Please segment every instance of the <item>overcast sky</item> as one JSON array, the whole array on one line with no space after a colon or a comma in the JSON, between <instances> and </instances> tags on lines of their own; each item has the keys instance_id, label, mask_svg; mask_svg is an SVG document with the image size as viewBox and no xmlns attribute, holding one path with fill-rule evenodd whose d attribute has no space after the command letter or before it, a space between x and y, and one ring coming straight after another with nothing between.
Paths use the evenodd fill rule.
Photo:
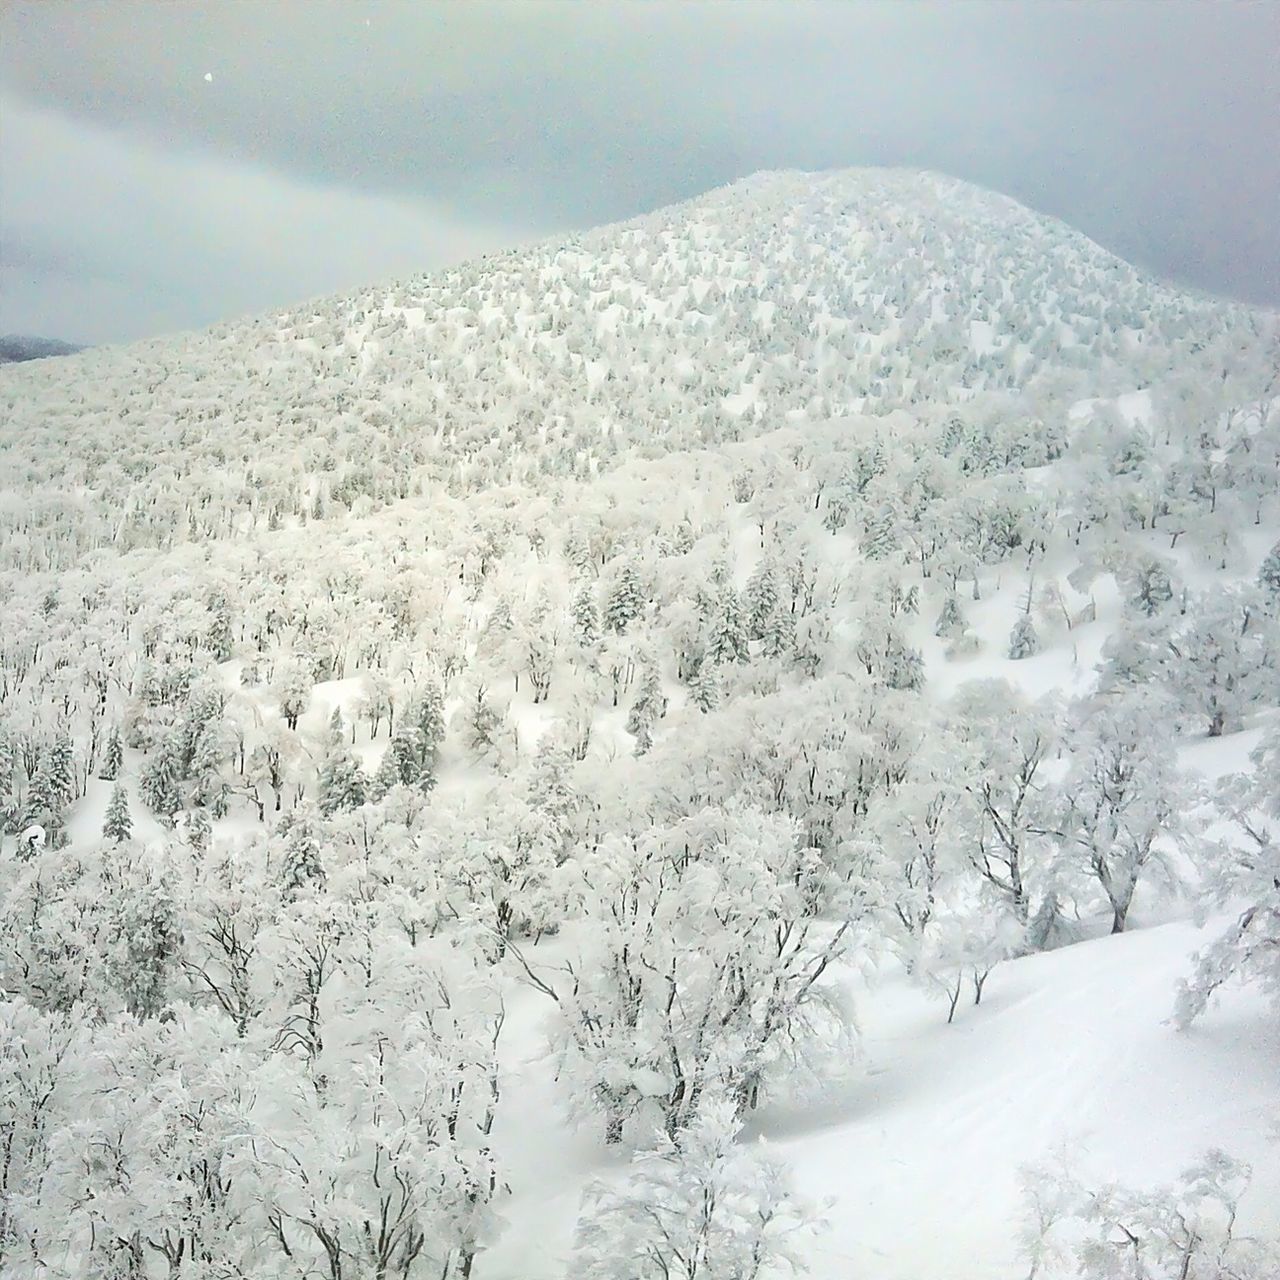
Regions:
<instances>
[{"instance_id":1,"label":"overcast sky","mask_svg":"<svg viewBox=\"0 0 1280 1280\"><path fill-rule=\"evenodd\" d=\"M110 342L203 324L445 264L491 248L639 213L763 168L896 164L935 168L1000 190L1065 219L1133 262L1218 293L1280 306L1280 2L1276 0L1139 0L918 3L508 4L293 0L9 4L0 7L0 330Z\"/></svg>"}]
</instances>

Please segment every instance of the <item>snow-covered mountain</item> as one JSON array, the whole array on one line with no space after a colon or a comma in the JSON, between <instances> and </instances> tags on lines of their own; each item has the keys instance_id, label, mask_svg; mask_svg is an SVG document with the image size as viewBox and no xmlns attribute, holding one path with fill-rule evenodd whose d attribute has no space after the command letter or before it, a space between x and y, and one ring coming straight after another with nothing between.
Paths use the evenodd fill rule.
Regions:
<instances>
[{"instance_id":1,"label":"snow-covered mountain","mask_svg":"<svg viewBox=\"0 0 1280 1280\"><path fill-rule=\"evenodd\" d=\"M183 474L198 537L220 534L199 509L241 523L298 517L316 505L381 504L428 487L458 494L542 472L582 476L636 458L749 438L789 424L904 408L935 417L962 403L979 412L1047 418L1056 432L1078 399L1155 387L1166 395L1188 394L1226 373L1225 399L1247 399L1269 372L1275 317L1171 290L1143 276L1066 227L965 184L927 174L855 171L831 176L767 174L630 223L195 335L85 353L77 363L8 371L0 383L8 454L25 482L73 509L89 546L129 539L151 544L174 535L173 521L159 516L174 473ZM112 464L131 477L127 501L112 480ZM137 515L117 529L120 502Z\"/></svg>"},{"instance_id":2,"label":"snow-covered mountain","mask_svg":"<svg viewBox=\"0 0 1280 1280\"><path fill-rule=\"evenodd\" d=\"M80 345L65 342L61 340L23 335L0 335L0 364L17 363L33 360L72 354L83 349Z\"/></svg>"},{"instance_id":3,"label":"snow-covered mountain","mask_svg":"<svg viewBox=\"0 0 1280 1280\"><path fill-rule=\"evenodd\" d=\"M127 1263L142 1277L200 1258L217 1275L425 1275L496 1280L772 1277L796 1269L915 1280L1074 1275L1138 1231L1155 1276L1212 1247L1243 1275L1272 1275L1259 1249L1280 1235L1274 1029L1260 998L1280 987L1280 854L1269 828L1280 755L1280 316L1172 289L1008 199L929 173L765 174L624 224L208 331L0 370L0 801L0 1125L18 1150L0 1181L0 1272L82 1275ZM830 1197L829 1231L800 1229Z\"/></svg>"}]
</instances>

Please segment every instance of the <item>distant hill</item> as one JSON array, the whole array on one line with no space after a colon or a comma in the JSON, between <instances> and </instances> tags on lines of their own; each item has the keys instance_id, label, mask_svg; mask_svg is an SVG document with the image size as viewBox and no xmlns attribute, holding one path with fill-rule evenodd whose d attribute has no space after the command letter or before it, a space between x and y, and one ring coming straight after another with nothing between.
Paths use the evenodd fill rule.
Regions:
<instances>
[{"instance_id":1,"label":"distant hill","mask_svg":"<svg viewBox=\"0 0 1280 1280\"><path fill-rule=\"evenodd\" d=\"M84 349L82 345L65 342L60 340L22 335L2 335L0 339L0 364L25 362L32 360L73 354Z\"/></svg>"}]
</instances>

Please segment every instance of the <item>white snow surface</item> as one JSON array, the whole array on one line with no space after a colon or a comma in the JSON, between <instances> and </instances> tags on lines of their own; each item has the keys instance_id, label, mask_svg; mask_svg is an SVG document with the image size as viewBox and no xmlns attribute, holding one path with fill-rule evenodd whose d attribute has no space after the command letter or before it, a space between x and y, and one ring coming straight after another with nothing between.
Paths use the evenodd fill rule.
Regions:
<instances>
[{"instance_id":1,"label":"white snow surface","mask_svg":"<svg viewBox=\"0 0 1280 1280\"><path fill-rule=\"evenodd\" d=\"M787 1159L803 1192L825 1205L828 1229L813 1256L813 1280L1023 1280L1017 1235L1023 1210L1019 1171L1066 1155L1077 1173L1100 1184L1113 1179L1143 1188L1170 1183L1208 1147L1221 1147L1254 1165L1254 1181L1241 1212L1241 1230L1280 1236L1280 1169L1273 1127L1280 1112L1280 1031L1254 992L1233 989L1192 1029L1180 1032L1170 1023L1171 993L1189 971L1191 954L1226 922L1214 918L1203 929L1178 921L1003 964L991 975L979 1007L962 1007L953 1025L945 1025L945 1007L898 976L845 978L855 997L863 1036L863 1058L823 1091L792 1105L766 1108L753 1119L743 1140L768 1142ZM478 1280L550 1280L565 1277L581 1189L591 1178L616 1176L621 1157L604 1157L593 1132L566 1136L552 1073L537 1031L547 999L529 992L512 1003L512 1052L498 1132L510 1143L512 1184L519 1189L504 1211L510 1229L477 1263Z\"/></svg>"}]
</instances>

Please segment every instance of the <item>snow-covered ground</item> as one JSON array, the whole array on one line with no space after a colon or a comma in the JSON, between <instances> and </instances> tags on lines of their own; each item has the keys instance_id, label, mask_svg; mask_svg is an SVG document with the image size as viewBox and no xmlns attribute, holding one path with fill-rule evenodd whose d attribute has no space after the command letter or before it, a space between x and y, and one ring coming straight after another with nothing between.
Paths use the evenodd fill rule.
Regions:
<instances>
[{"instance_id":1,"label":"snow-covered ground","mask_svg":"<svg viewBox=\"0 0 1280 1280\"><path fill-rule=\"evenodd\" d=\"M767 1108L751 1120L743 1140L767 1142L788 1161L803 1192L826 1206L827 1229L813 1259L814 1280L1021 1280L1026 1271L1019 1235L1027 1208L1024 1170L1066 1162L1077 1175L1099 1185L1115 1180L1142 1188L1171 1183L1208 1148L1221 1147L1252 1164L1255 1180L1241 1211L1241 1230L1280 1237L1280 1169L1274 1128L1280 1113L1280 1030L1255 992L1232 988L1196 1026L1180 1031L1170 1023L1174 991L1191 969L1191 955L1227 921L1214 917L1201 929L1186 921L1159 925L1005 963L990 976L980 1007L962 1006L953 1024L946 1025L946 1004L892 973L873 982L847 974L863 1035L862 1053L842 1078L792 1104ZM623 1157L603 1155L594 1132L566 1130L562 1103L538 1029L547 1009L546 997L526 991L510 1002L511 1034L498 1132L507 1148L514 1196L503 1210L509 1230L476 1265L479 1280L559 1280L567 1274L581 1189L592 1178L617 1176Z\"/></svg>"}]
</instances>

